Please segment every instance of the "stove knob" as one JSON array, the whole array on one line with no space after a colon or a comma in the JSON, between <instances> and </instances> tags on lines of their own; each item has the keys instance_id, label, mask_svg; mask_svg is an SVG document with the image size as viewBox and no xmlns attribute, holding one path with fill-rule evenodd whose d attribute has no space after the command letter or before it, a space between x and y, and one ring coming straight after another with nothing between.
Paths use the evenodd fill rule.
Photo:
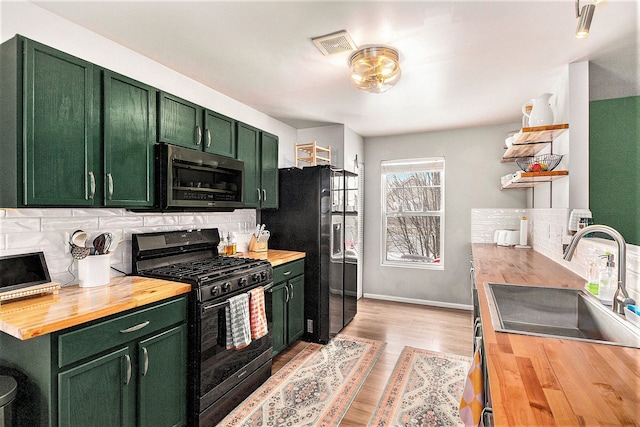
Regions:
<instances>
[{"instance_id":1,"label":"stove knob","mask_svg":"<svg viewBox=\"0 0 640 427\"><path fill-rule=\"evenodd\" d=\"M243 287L247 285L247 278L245 277L243 277L238 280L238 285L241 287Z\"/></svg>"},{"instance_id":2,"label":"stove knob","mask_svg":"<svg viewBox=\"0 0 640 427\"><path fill-rule=\"evenodd\" d=\"M260 274L258 273L254 273L252 276L252 280L255 284L255 282L259 282L260 280Z\"/></svg>"},{"instance_id":3,"label":"stove knob","mask_svg":"<svg viewBox=\"0 0 640 427\"><path fill-rule=\"evenodd\" d=\"M231 283L229 282L227 282L222 285L222 291L225 292L229 292L231 289Z\"/></svg>"},{"instance_id":4,"label":"stove knob","mask_svg":"<svg viewBox=\"0 0 640 427\"><path fill-rule=\"evenodd\" d=\"M216 286L215 286L211 288L211 296L214 297L218 296L219 290L220 289Z\"/></svg>"},{"instance_id":5,"label":"stove knob","mask_svg":"<svg viewBox=\"0 0 640 427\"><path fill-rule=\"evenodd\" d=\"M261 274L261 276L262 280L266 280L267 278L267 273L266 271L262 271Z\"/></svg>"}]
</instances>

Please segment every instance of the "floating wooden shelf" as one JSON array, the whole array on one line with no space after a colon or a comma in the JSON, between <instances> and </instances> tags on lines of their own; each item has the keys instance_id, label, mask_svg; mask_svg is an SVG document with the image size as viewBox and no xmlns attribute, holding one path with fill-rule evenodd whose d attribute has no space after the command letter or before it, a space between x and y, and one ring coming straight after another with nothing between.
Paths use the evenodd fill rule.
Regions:
<instances>
[{"instance_id":1,"label":"floating wooden shelf","mask_svg":"<svg viewBox=\"0 0 640 427\"><path fill-rule=\"evenodd\" d=\"M501 189L513 189L530 188L543 183L547 183L557 179L562 178L568 175L568 171L564 170L553 170L555 171L535 172L520 172L512 179L501 186Z\"/></svg>"},{"instance_id":2,"label":"floating wooden shelf","mask_svg":"<svg viewBox=\"0 0 640 427\"><path fill-rule=\"evenodd\" d=\"M512 162L518 158L532 156L536 154L546 147L550 145L554 139L568 129L569 125L565 123L545 126L531 127L522 128L521 131L514 135L514 142L511 147L508 147L502 157L501 162Z\"/></svg>"},{"instance_id":3,"label":"floating wooden shelf","mask_svg":"<svg viewBox=\"0 0 640 427\"><path fill-rule=\"evenodd\" d=\"M311 166L316 166L320 162L324 162L327 164L331 164L331 150L330 146L325 147L321 147L317 145L316 141L311 141L313 142L305 143L295 144L295 161L296 167L301 167L299 162L304 162ZM299 156L300 151L304 152L303 156Z\"/></svg>"}]
</instances>

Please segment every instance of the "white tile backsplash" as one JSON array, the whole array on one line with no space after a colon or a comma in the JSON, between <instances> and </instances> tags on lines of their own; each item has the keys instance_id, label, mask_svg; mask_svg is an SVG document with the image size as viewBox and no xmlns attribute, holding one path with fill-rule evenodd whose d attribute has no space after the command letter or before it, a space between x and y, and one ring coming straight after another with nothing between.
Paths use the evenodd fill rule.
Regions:
<instances>
[{"instance_id":1,"label":"white tile backsplash","mask_svg":"<svg viewBox=\"0 0 640 427\"><path fill-rule=\"evenodd\" d=\"M568 232L569 209L527 209L527 215L533 223L533 249L574 272L587 280L587 255L589 247L594 247L604 252L609 251L617 256L617 244L610 240L594 238L585 238L580 241L572 260L568 262L563 259L563 246L562 239ZM626 285L631 297L640 303L640 247L627 244L626 268Z\"/></svg>"},{"instance_id":2,"label":"white tile backsplash","mask_svg":"<svg viewBox=\"0 0 640 427\"><path fill-rule=\"evenodd\" d=\"M198 228L202 227L217 228L223 233L244 231L249 223L251 231L256 223L256 210L248 209L219 213L141 213L118 209L101 208L45 209L0 209L0 256L40 251L44 252L46 261L53 280L65 284L77 283L77 262L74 262L68 250L68 236L76 230L81 229L87 232L91 240L101 232L110 232L123 239L111 256L111 266L125 273L131 273L131 234ZM120 274L112 270L112 276Z\"/></svg>"},{"instance_id":3,"label":"white tile backsplash","mask_svg":"<svg viewBox=\"0 0 640 427\"><path fill-rule=\"evenodd\" d=\"M471 243L493 243L494 235L495 231L499 229L516 230L520 230L520 219L527 214L524 209L471 209Z\"/></svg>"}]
</instances>

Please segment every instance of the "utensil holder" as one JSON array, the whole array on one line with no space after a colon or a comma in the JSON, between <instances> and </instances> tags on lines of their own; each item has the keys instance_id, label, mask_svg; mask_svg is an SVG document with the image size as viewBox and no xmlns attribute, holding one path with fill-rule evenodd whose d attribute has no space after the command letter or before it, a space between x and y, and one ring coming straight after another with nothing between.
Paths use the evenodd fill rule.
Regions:
<instances>
[{"instance_id":1,"label":"utensil holder","mask_svg":"<svg viewBox=\"0 0 640 427\"><path fill-rule=\"evenodd\" d=\"M102 255L90 255L78 261L78 269L79 287L93 287L107 285L110 281L110 254L106 254Z\"/></svg>"},{"instance_id":2,"label":"utensil holder","mask_svg":"<svg viewBox=\"0 0 640 427\"><path fill-rule=\"evenodd\" d=\"M248 249L249 249L250 252L267 252L268 250L268 241L260 242L258 240L255 235L252 234Z\"/></svg>"}]
</instances>

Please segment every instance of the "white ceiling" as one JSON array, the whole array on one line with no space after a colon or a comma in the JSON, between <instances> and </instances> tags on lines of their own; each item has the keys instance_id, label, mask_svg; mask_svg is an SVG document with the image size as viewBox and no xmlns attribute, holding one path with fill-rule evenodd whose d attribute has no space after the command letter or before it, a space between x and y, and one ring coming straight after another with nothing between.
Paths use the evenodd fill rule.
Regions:
<instances>
[{"instance_id":1,"label":"white ceiling","mask_svg":"<svg viewBox=\"0 0 640 427\"><path fill-rule=\"evenodd\" d=\"M577 22L573 0L549 1L370 1L105 1L33 1L37 5L133 50L237 100L297 128L342 123L363 136L398 134L519 121L521 105L527 100L554 89L568 63L587 60L603 63L602 69L638 82L638 46L639 4L632 0L606 0L597 5L589 38L579 40L573 35ZM400 52L402 77L397 86L382 94L369 94L356 89L349 84L348 53L323 56L310 38L346 29L358 45L383 44L395 47Z\"/></svg>"}]
</instances>

